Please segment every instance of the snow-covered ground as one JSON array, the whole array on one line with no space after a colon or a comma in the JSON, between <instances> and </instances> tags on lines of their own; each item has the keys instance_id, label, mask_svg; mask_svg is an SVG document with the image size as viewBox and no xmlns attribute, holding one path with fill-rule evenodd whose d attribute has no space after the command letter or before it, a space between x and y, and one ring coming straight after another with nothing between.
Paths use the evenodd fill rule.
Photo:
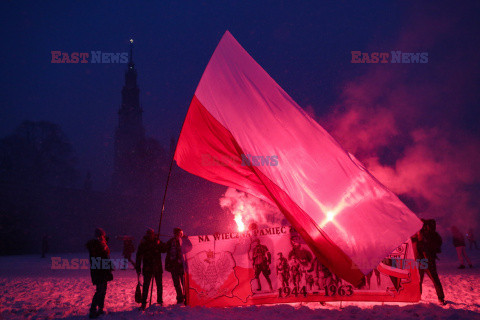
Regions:
<instances>
[{"instance_id":1,"label":"snow-covered ground","mask_svg":"<svg viewBox=\"0 0 480 320\"><path fill-rule=\"evenodd\" d=\"M134 270L119 270L114 273L115 280L109 283L105 307L108 313L101 318L110 319L151 319L155 318L190 319L200 320L205 319L291 319L394 319L480 319L480 251L468 251L476 267L472 269L457 270L457 263L451 254L449 258L442 257L438 263L440 276L448 303L445 307L438 305L434 287L429 278L425 279L423 296L421 302L416 304L348 303L327 303L324 307L318 303L273 305L225 308L184 307L175 304L175 293L169 272L164 272L164 307L153 305L144 312L137 311L139 305L134 302L134 292L136 284L136 275ZM50 257L41 260L38 256L12 256L0 258L0 319L86 319L94 288L90 281L89 270L51 270L52 263ZM63 258L86 258L86 253L79 254L57 254Z\"/></svg>"}]
</instances>

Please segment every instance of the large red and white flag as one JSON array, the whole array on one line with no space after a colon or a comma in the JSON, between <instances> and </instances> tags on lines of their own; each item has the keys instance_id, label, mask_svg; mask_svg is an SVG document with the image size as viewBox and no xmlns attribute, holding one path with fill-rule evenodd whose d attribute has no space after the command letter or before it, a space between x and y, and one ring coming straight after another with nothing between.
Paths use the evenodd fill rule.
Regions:
<instances>
[{"instance_id":1,"label":"large red and white flag","mask_svg":"<svg viewBox=\"0 0 480 320\"><path fill-rule=\"evenodd\" d=\"M350 283L358 285L363 281L364 275L374 268L380 261L422 227L421 221L390 191L374 178L356 158L344 150L323 128L304 112L290 96L271 78L227 31L222 38L209 62L197 88L186 117L176 149L175 160L180 167L189 172L214 182L242 190L276 205L304 239L323 265Z\"/></svg>"}]
</instances>

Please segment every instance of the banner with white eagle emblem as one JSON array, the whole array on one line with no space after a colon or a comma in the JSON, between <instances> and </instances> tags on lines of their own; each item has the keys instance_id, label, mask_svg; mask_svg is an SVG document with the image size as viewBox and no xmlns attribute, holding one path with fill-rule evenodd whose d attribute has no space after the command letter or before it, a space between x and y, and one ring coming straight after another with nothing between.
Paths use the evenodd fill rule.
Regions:
<instances>
[{"instance_id":1,"label":"banner with white eagle emblem","mask_svg":"<svg viewBox=\"0 0 480 320\"><path fill-rule=\"evenodd\" d=\"M296 230L290 226L280 226L269 228L229 233L216 233L212 235L188 236L189 250L184 254L187 268L186 279L186 290L187 304L191 306L202 306L217 307L260 304L324 301L370 301L415 302L420 300L418 268L426 268L428 261L422 260L415 260L411 241L401 244L371 272L365 276L365 285L357 289L336 275L320 262Z\"/></svg>"}]
</instances>

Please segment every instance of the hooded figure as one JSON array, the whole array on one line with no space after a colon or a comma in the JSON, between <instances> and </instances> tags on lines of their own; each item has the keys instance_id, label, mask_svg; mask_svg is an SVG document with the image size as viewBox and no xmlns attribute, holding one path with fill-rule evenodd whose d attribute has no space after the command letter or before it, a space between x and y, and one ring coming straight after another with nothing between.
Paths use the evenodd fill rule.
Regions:
<instances>
[{"instance_id":1,"label":"hooded figure","mask_svg":"<svg viewBox=\"0 0 480 320\"><path fill-rule=\"evenodd\" d=\"M96 287L96 291L93 297L89 315L90 318L95 318L104 313L103 309L104 307L104 303L107 287L107 282L113 280L112 267L110 259L110 251L107 244L107 239L105 231L100 228L95 228L95 238L87 242L86 246L89 252L90 260L90 270L92 282Z\"/></svg>"}]
</instances>

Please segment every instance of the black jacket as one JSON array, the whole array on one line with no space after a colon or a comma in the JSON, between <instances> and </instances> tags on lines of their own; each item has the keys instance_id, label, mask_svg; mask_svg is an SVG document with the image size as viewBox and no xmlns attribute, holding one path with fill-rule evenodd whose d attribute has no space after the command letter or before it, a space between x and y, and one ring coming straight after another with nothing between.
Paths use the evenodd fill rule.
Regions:
<instances>
[{"instance_id":1,"label":"black jacket","mask_svg":"<svg viewBox=\"0 0 480 320\"><path fill-rule=\"evenodd\" d=\"M434 259L438 256L436 255L441 252L442 240L441 236L436 231L436 225L435 221L431 219L424 222L424 226L420 232L420 239L418 239L417 248L419 254L421 258L428 257L433 257ZM429 225L429 228L426 228L425 225Z\"/></svg>"},{"instance_id":2,"label":"black jacket","mask_svg":"<svg viewBox=\"0 0 480 320\"><path fill-rule=\"evenodd\" d=\"M166 252L166 245L155 237L153 240L145 236L141 241L138 248L136 256L136 269L137 273L142 272L143 275L150 275L154 273L162 273L163 271L161 255L162 252Z\"/></svg>"},{"instance_id":3,"label":"black jacket","mask_svg":"<svg viewBox=\"0 0 480 320\"><path fill-rule=\"evenodd\" d=\"M96 238L88 241L86 245L89 252L90 260L90 270L92 282L94 285L105 282L113 280L112 265L110 260L110 251L106 242Z\"/></svg>"},{"instance_id":4,"label":"black jacket","mask_svg":"<svg viewBox=\"0 0 480 320\"><path fill-rule=\"evenodd\" d=\"M184 271L183 262L183 258L181 246L179 240L175 238L171 238L166 245L166 249L167 255L165 261L165 269L170 272L176 272L181 273Z\"/></svg>"},{"instance_id":5,"label":"black jacket","mask_svg":"<svg viewBox=\"0 0 480 320\"><path fill-rule=\"evenodd\" d=\"M466 246L465 241L465 239L462 233L454 233L452 239L452 240L454 247L457 247Z\"/></svg>"}]
</instances>

